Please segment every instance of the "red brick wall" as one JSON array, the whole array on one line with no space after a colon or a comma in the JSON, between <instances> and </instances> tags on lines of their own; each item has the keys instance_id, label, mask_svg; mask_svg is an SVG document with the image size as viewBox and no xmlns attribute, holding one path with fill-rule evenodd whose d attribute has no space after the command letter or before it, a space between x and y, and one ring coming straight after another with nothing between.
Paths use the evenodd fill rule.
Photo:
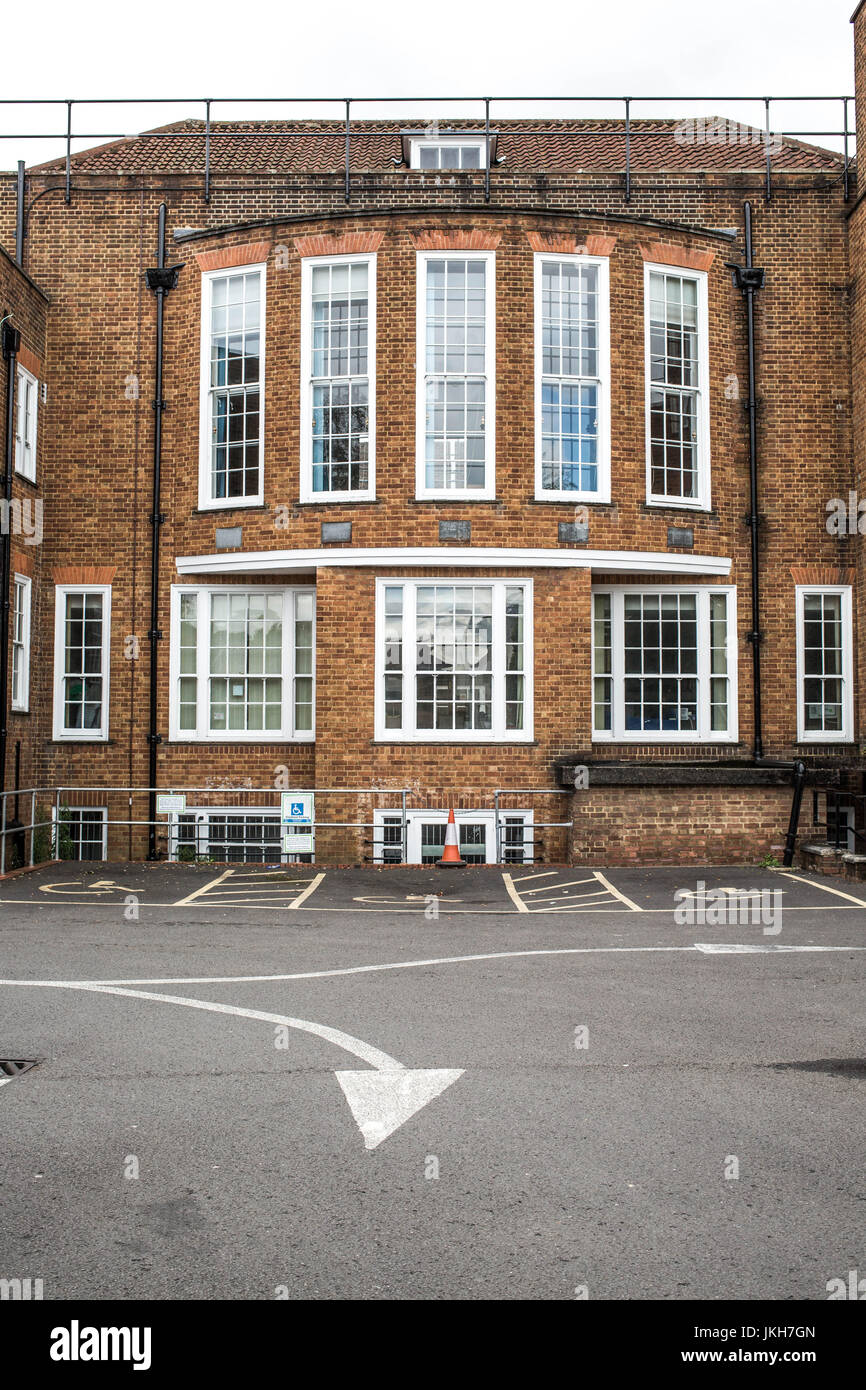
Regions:
<instances>
[{"instance_id":1,"label":"red brick wall","mask_svg":"<svg viewBox=\"0 0 866 1390\"><path fill-rule=\"evenodd\" d=\"M318 547L321 520L352 520L354 546L437 545L439 518L470 519L473 545L557 546L557 521L571 519L571 506L533 502L532 339L532 237L605 238L611 254L613 503L590 506L589 547L665 551L668 525L693 527L696 553L731 556L739 603L739 745L722 756L751 756L750 578L745 514L748 508L744 308L723 262L742 257L742 246L683 227L742 227L742 199L754 200L756 261L768 270L757 312L765 753L840 756L840 749L796 748L793 571L807 561L830 569L851 563L851 544L826 533L826 501L853 486L847 225L840 183L823 174L778 174L771 204L763 203L761 176L724 174L638 175L627 206L619 175L512 175L497 169L493 203L448 211L454 192L415 175L358 175L347 213L339 176L218 176L210 208L203 203L200 178L77 176L69 209L55 196L40 199L31 217L26 266L51 294L51 333L46 349L51 425L40 432L46 493L45 571L76 563L114 566L111 739L105 746L51 743L49 651L38 660L42 715L37 716L46 779L144 785L147 779L147 711L154 306L142 272L155 262L156 211L163 197L169 204L169 226L211 226L270 217L295 220L170 247L169 259L187 262L166 307L164 469L160 627L160 731L167 736L169 596L176 555L213 552L215 526L242 525L244 549ZM319 571L317 746L160 745L160 784L235 778L270 786L278 766L309 785L405 783L444 800L463 793L489 797L496 784L554 787L554 760L590 747L588 580L580 571L540 571L536 577L536 747L378 747L372 744L373 572L335 568ZM414 502L415 242L456 235L497 237L497 501L486 503ZM378 246L377 503L349 506L299 506L299 359L300 261L295 238L376 235ZM197 512L200 270L195 256L248 244L253 237L281 250L268 261L268 363L264 510ZM694 255L709 255L713 511L647 510L644 500L643 246L658 241ZM605 757L693 758L694 744L604 747ZM39 592L38 626L50 647L54 606L50 579ZM0 178L0 239L11 237L13 180ZM142 639L139 661L125 660L123 637L135 633ZM863 566L860 546L858 631L863 632ZM28 197L57 180L32 176ZM288 506L288 529L275 525L279 506ZM681 224L657 228L648 217Z\"/></svg>"},{"instance_id":2,"label":"red brick wall","mask_svg":"<svg viewBox=\"0 0 866 1390\"><path fill-rule=\"evenodd\" d=\"M793 794L788 788L690 787L601 787L574 794L570 809L573 816L573 862L597 865L612 864L716 864L755 863L771 852L781 862Z\"/></svg>"}]
</instances>

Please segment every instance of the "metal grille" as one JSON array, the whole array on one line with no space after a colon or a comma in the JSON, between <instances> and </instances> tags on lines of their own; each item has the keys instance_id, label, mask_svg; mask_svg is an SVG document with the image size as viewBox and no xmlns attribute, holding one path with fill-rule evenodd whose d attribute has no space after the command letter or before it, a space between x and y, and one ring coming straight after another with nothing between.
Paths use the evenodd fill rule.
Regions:
<instances>
[{"instance_id":1,"label":"metal grille","mask_svg":"<svg viewBox=\"0 0 866 1390\"><path fill-rule=\"evenodd\" d=\"M29 1060L11 1059L0 1059L0 1076L11 1078L16 1076L38 1065L38 1061L33 1059Z\"/></svg>"}]
</instances>

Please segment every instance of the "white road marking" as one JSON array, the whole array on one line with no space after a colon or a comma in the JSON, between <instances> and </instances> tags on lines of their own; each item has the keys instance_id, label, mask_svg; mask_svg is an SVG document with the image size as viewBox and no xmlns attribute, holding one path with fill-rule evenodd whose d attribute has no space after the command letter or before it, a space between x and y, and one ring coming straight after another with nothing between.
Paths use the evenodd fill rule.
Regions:
<instances>
[{"instance_id":1,"label":"white road marking","mask_svg":"<svg viewBox=\"0 0 866 1390\"><path fill-rule=\"evenodd\" d=\"M148 992L93 982L16 981L36 987L72 989L171 1004L283 1026L315 1035L366 1062L376 1070L369 1072L335 1072L368 1150L372 1150L426 1104L463 1075L463 1069L409 1069L388 1054L343 1031L311 1021L219 1002Z\"/></svg>"},{"instance_id":2,"label":"white road marking","mask_svg":"<svg viewBox=\"0 0 866 1390\"><path fill-rule=\"evenodd\" d=\"M856 904L862 907L866 907L866 900L859 897L828 886L828 885L795 874L784 872L783 877L802 882L828 893L839 897Z\"/></svg>"},{"instance_id":3,"label":"white road marking","mask_svg":"<svg viewBox=\"0 0 866 1390\"><path fill-rule=\"evenodd\" d=\"M529 881L551 876L555 876L558 871L556 870L551 870L522 876L519 878L513 879L513 882L518 883Z\"/></svg>"},{"instance_id":4,"label":"white road marking","mask_svg":"<svg viewBox=\"0 0 866 1390\"><path fill-rule=\"evenodd\" d=\"M749 944L697 943L695 949L708 954L746 954L790 952L833 952L851 950L862 950L866 947L849 947L845 946L785 944L775 943Z\"/></svg>"},{"instance_id":5,"label":"white road marking","mask_svg":"<svg viewBox=\"0 0 866 1390\"><path fill-rule=\"evenodd\" d=\"M623 894L613 885L608 880L601 871L595 870L594 873L595 878L616 898L632 911L639 912L643 910L635 903Z\"/></svg>"},{"instance_id":6,"label":"white road marking","mask_svg":"<svg viewBox=\"0 0 866 1390\"><path fill-rule=\"evenodd\" d=\"M511 875L507 872L503 872L502 877L504 885L509 896L514 903L519 912L528 913L530 910L518 892L514 885Z\"/></svg>"},{"instance_id":7,"label":"white road marking","mask_svg":"<svg viewBox=\"0 0 866 1390\"><path fill-rule=\"evenodd\" d=\"M209 888L213 887L222 882L232 874L232 869L228 869L212 880L208 881L183 899L177 901L173 906L182 906L190 904L206 893Z\"/></svg>"},{"instance_id":8,"label":"white road marking","mask_svg":"<svg viewBox=\"0 0 866 1390\"><path fill-rule=\"evenodd\" d=\"M335 1073L369 1151L375 1148L409 1118L440 1094L463 1074L463 1069L404 1069L398 1072L376 1071L339 1071Z\"/></svg>"},{"instance_id":9,"label":"white road marking","mask_svg":"<svg viewBox=\"0 0 866 1390\"><path fill-rule=\"evenodd\" d=\"M567 888L572 886L576 886L581 884L595 882L593 876L578 880L574 880L563 884L551 885L543 885L538 888L533 888L522 890L523 897L534 894Z\"/></svg>"},{"instance_id":10,"label":"white road marking","mask_svg":"<svg viewBox=\"0 0 866 1390\"><path fill-rule=\"evenodd\" d=\"M324 879L326 874L320 873L315 876L302 892L290 905L290 910L297 910L312 894Z\"/></svg>"}]
</instances>

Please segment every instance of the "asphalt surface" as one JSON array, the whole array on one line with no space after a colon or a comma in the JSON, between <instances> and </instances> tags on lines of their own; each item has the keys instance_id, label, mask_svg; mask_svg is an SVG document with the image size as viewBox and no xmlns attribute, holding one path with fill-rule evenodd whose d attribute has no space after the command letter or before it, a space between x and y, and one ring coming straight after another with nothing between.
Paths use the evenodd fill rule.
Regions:
<instances>
[{"instance_id":1,"label":"asphalt surface","mask_svg":"<svg viewBox=\"0 0 866 1390\"><path fill-rule=\"evenodd\" d=\"M293 1299L571 1299L584 1285L591 1299L827 1299L827 1281L865 1267L863 1141L866 885L753 870L603 870L510 870L513 893L499 871L372 870L338 875L303 866L268 875L243 869L214 885L223 868L61 865L0 884L0 1058L39 1059L38 1066L0 1086L0 1278L43 1278L45 1298L272 1299L282 1289ZM747 922L677 924L672 894L697 883L783 892L779 931ZM449 1071L448 1084L380 1139L395 1113L354 1116L348 1093L373 1077L390 1087L396 1068ZM125 994L80 988L97 980Z\"/></svg>"}]
</instances>

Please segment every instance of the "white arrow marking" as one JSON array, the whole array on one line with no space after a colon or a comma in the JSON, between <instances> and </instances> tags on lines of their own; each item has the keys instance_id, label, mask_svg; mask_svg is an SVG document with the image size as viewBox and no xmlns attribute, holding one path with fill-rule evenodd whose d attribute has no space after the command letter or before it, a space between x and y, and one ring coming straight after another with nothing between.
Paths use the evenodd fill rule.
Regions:
<instances>
[{"instance_id":1,"label":"white arrow marking","mask_svg":"<svg viewBox=\"0 0 866 1390\"><path fill-rule=\"evenodd\" d=\"M367 1150L374 1149L407 1120L456 1081L463 1073L462 1069L404 1069L397 1071L339 1071L335 1073L363 1137Z\"/></svg>"},{"instance_id":2,"label":"white arrow marking","mask_svg":"<svg viewBox=\"0 0 866 1390\"><path fill-rule=\"evenodd\" d=\"M266 1022L314 1034L359 1058L375 1069L371 1072L352 1071L335 1073L361 1131L367 1150L374 1148L463 1074L463 1070L409 1069L388 1054L340 1030L310 1021L218 1002L86 982L0 981L33 987L75 989L172 1004Z\"/></svg>"}]
</instances>

